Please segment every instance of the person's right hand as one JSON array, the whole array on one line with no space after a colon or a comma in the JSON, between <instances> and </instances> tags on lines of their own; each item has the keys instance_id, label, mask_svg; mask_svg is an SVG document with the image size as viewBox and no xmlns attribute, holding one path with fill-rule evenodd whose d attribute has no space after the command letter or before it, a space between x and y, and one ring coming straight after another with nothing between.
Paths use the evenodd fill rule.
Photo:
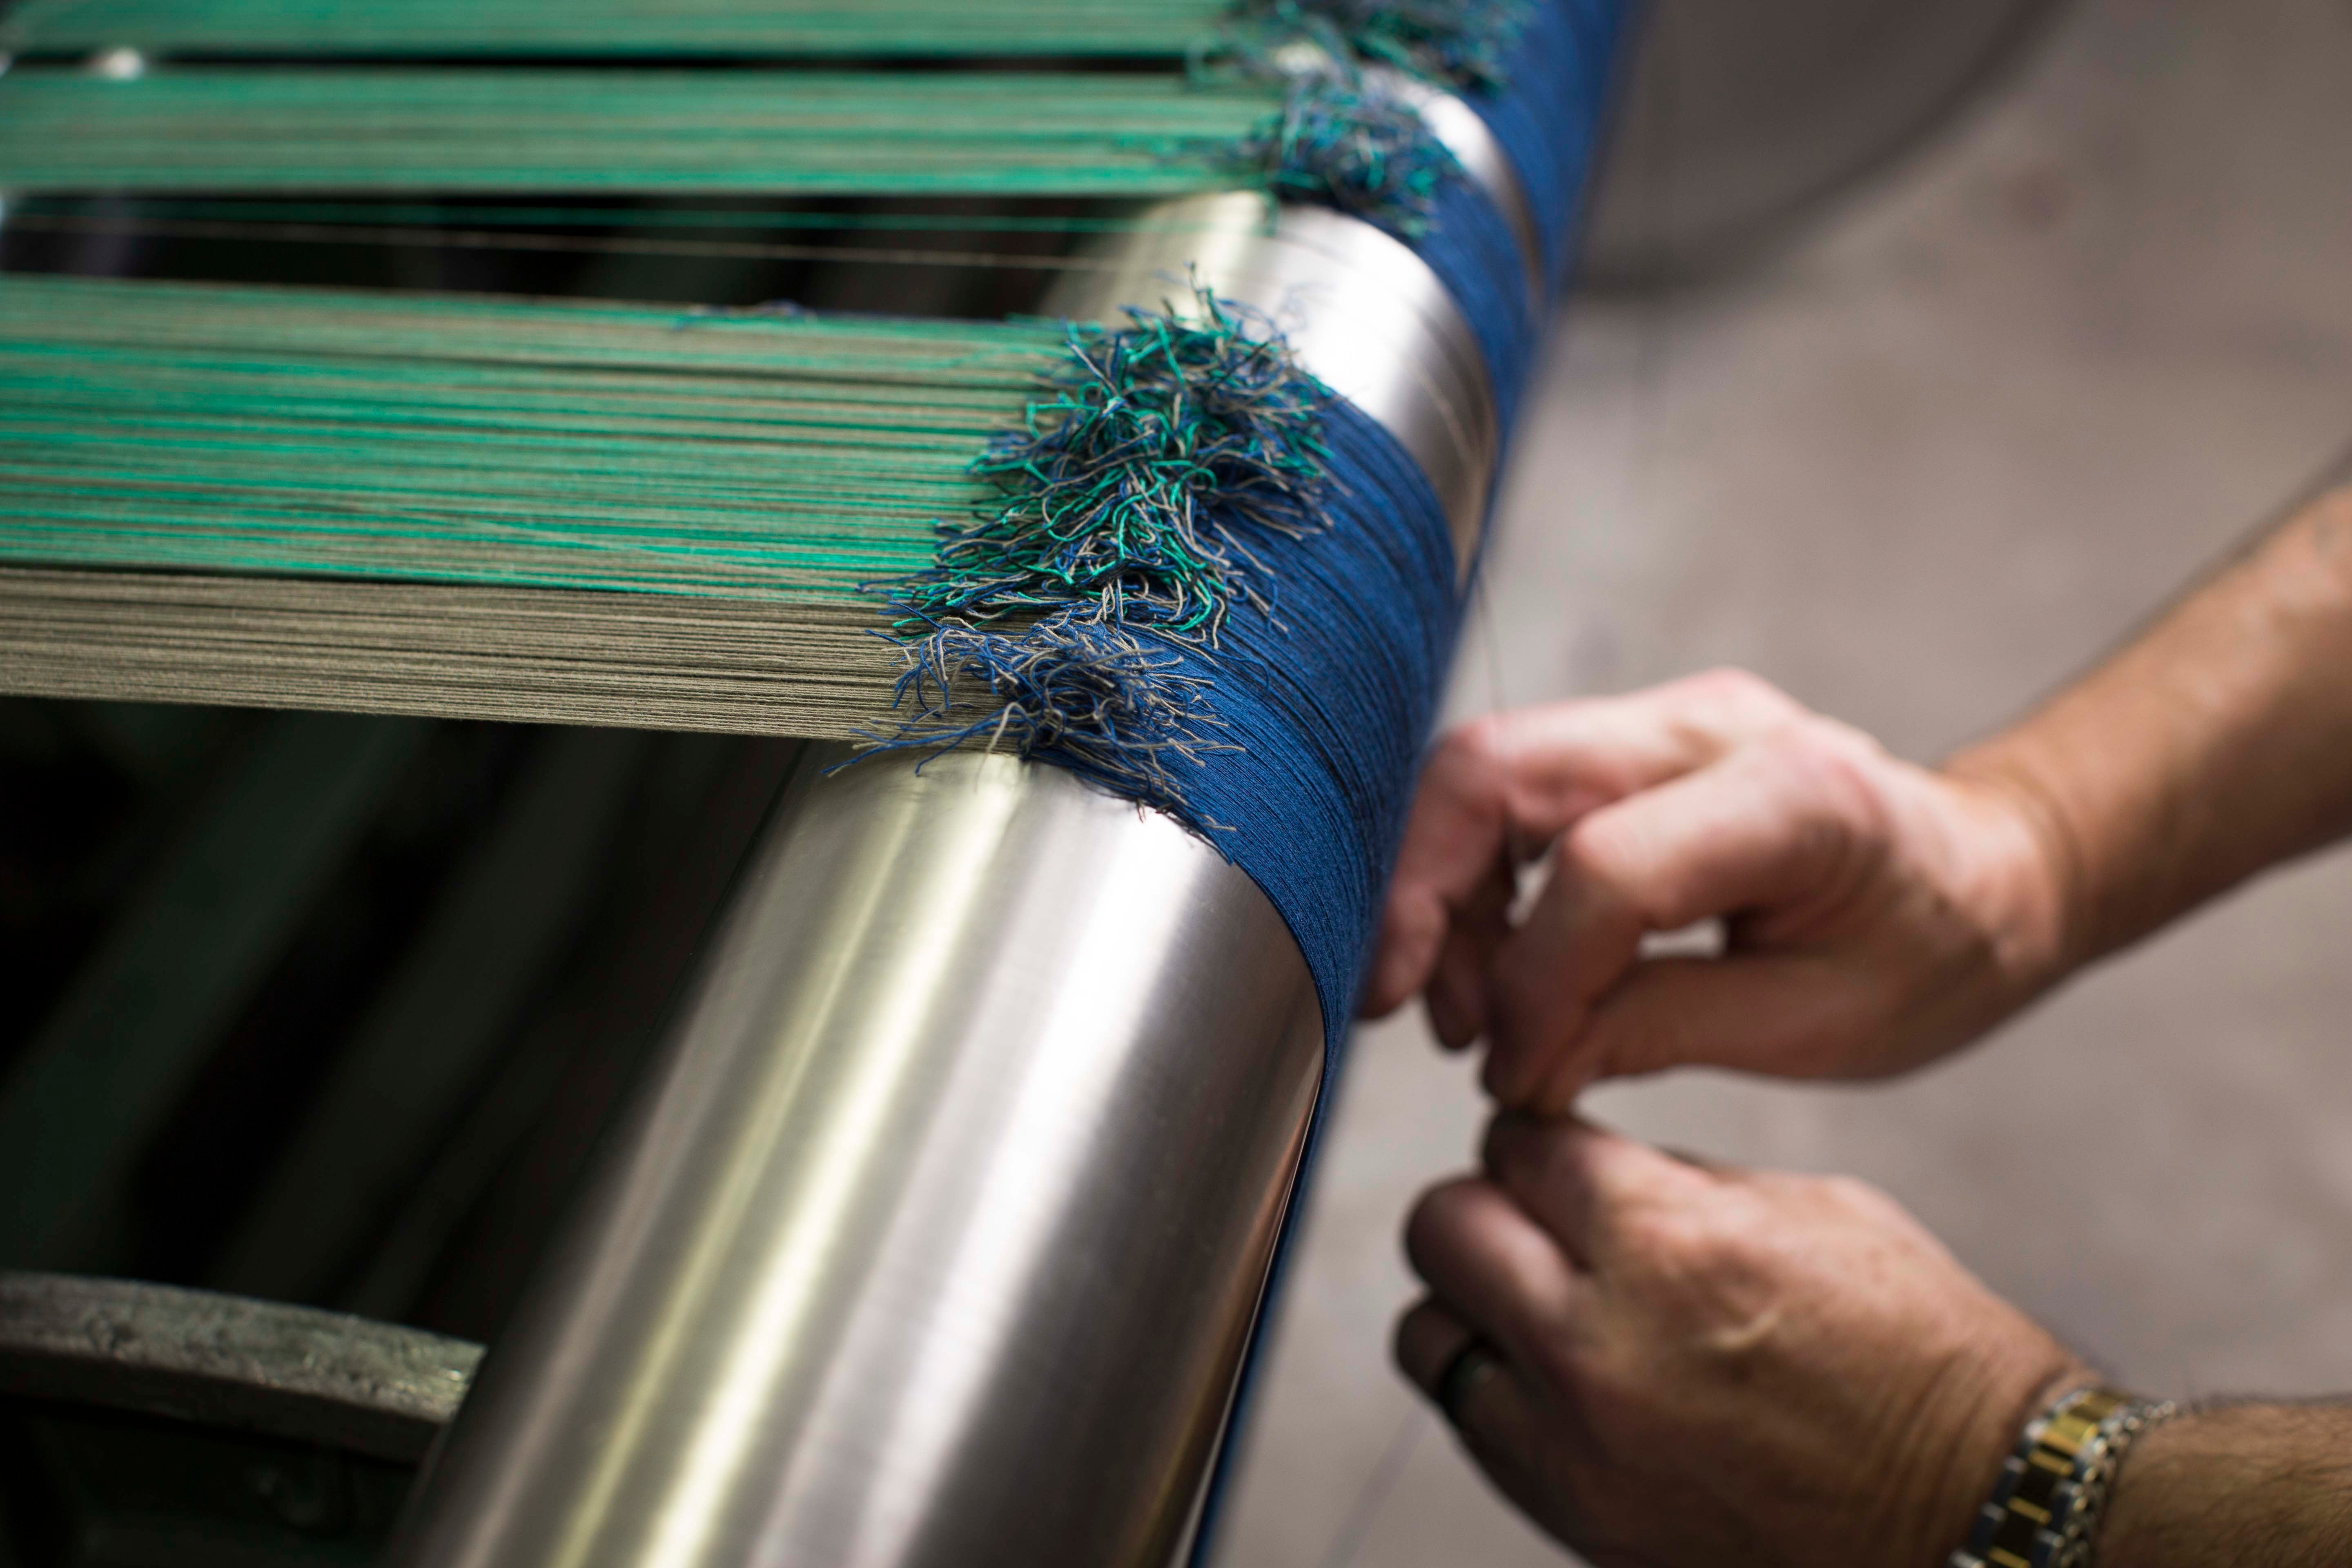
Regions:
<instances>
[{"instance_id":1,"label":"person's right hand","mask_svg":"<svg viewBox=\"0 0 2352 1568\"><path fill-rule=\"evenodd\" d=\"M1693 1163L1577 1121L1504 1113L1487 1131L1483 1172L1426 1193L1407 1226L1407 1257L1432 1293L1400 1321L1394 1349L1407 1375L1443 1404L1476 1462L1534 1521L1600 1568L1929 1568L1959 1545L2028 1415L2062 1389L2097 1379L2046 1331L1989 1290L1889 1198L1854 1181ZM1486 1372L1453 1389L1448 1371L1470 1345L1486 1352Z\"/></svg>"},{"instance_id":2,"label":"person's right hand","mask_svg":"<svg viewBox=\"0 0 2352 1568\"><path fill-rule=\"evenodd\" d=\"M1424 989L1437 1035L1452 1049L1489 1038L1486 1086L1505 1105L1563 1113L1588 1082L1685 1064L1709 1064L1794 1077L1864 1078L1902 1071L1967 1042L2054 982L2065 968L2065 868L2053 829L2031 794L1999 778L1932 772L1894 758L1862 732L1811 713L1753 675L1718 670L1622 697L1562 702L1477 720L1446 736L1427 764L1391 887L1363 1011L1378 1016ZM1643 937L1717 918L1725 923L1722 956L1643 958ZM1549 850L1550 880L1521 922L1510 920L1517 868Z\"/></svg>"}]
</instances>

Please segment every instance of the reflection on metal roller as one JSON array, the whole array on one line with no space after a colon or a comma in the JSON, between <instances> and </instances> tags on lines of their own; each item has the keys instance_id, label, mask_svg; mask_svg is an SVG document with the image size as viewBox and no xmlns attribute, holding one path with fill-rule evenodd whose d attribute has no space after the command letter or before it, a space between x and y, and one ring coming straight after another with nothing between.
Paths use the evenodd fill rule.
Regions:
<instances>
[{"instance_id":1,"label":"reflection on metal roller","mask_svg":"<svg viewBox=\"0 0 2352 1568\"><path fill-rule=\"evenodd\" d=\"M443 1564L1157 1563L1171 1554L1217 1435L1318 1089L1323 1033L1310 983L1286 930L1254 884L1176 826L1087 790L1064 774L999 758L959 754L824 775L822 756L792 786L653 1090L564 1247L463 1409L396 1562Z\"/></svg>"},{"instance_id":2,"label":"reflection on metal roller","mask_svg":"<svg viewBox=\"0 0 2352 1568\"><path fill-rule=\"evenodd\" d=\"M1284 921L1251 879L1166 817L1111 800L1053 769L967 753L824 771L845 753L817 752L787 795L640 1113L517 1321L493 1350L388 1559L403 1568L680 1568L816 1562L856 1568L1167 1563L1181 1547L1219 1441L1319 1090L1325 1033L1310 975ZM1359 220L1237 196L1171 205L1177 236L1148 233L1051 308L1083 319L1200 280L1275 319L1307 367L1381 422L1434 480L1467 564L1498 438L1493 401L1475 345L1443 289L1406 247Z\"/></svg>"}]
</instances>

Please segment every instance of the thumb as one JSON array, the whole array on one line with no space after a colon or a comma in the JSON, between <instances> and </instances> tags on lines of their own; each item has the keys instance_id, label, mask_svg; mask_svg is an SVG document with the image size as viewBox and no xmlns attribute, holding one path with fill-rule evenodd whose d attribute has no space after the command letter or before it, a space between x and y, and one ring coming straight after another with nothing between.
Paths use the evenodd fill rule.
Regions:
<instances>
[{"instance_id":1,"label":"thumb","mask_svg":"<svg viewBox=\"0 0 2352 1568\"><path fill-rule=\"evenodd\" d=\"M1590 1062L1589 1030L1598 1009L1635 975L1655 967L1639 960L1641 937L1713 917L1835 907L1869 881L1884 862L1886 822L1870 790L1845 757L1801 739L1747 747L1696 772L1595 811L1574 827L1558 847L1551 883L1494 961L1487 1088L1506 1105L1523 1105L1572 1059ZM1714 1059L1721 1046L1694 1043L1700 1059Z\"/></svg>"}]
</instances>

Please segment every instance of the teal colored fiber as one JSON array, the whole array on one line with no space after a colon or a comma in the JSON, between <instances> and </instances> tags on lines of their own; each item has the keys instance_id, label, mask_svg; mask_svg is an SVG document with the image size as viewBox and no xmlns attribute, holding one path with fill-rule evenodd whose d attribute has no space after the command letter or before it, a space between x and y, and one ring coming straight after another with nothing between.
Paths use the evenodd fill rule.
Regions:
<instances>
[{"instance_id":1,"label":"teal colored fiber","mask_svg":"<svg viewBox=\"0 0 2352 1568\"><path fill-rule=\"evenodd\" d=\"M430 204L392 201L337 201L150 198L140 200L127 212L118 204L107 208L129 222L143 220L411 226L436 228L551 228L793 230L855 232L1106 234L1153 233L1203 234L1225 232L1222 225L1205 220L1157 221L1116 214L1091 216L968 211L949 205L921 211L825 210L767 205L732 207L630 205L599 206ZM84 215L85 208L69 197L29 197L10 211L11 217Z\"/></svg>"},{"instance_id":2,"label":"teal colored fiber","mask_svg":"<svg viewBox=\"0 0 2352 1568\"><path fill-rule=\"evenodd\" d=\"M1278 342L1203 290L1199 321L1134 309L1128 328L1066 327L1066 363L1046 377L1047 395L1030 402L1019 429L996 434L971 469L998 493L966 521L941 526L936 565L896 595L917 617L992 620L1017 611L1084 604L1106 625L1149 625L1211 642L1234 598L1265 602L1245 542L1261 531L1300 532L1312 526L1311 497L1323 478L1319 403L1328 395L1294 364Z\"/></svg>"},{"instance_id":3,"label":"teal colored fiber","mask_svg":"<svg viewBox=\"0 0 2352 1568\"><path fill-rule=\"evenodd\" d=\"M1304 36L1345 58L1389 64L1454 87L1494 88L1528 6L1524 0L373 0L368 4L320 4L319 0L25 0L0 20L0 48L25 55L74 55L117 46L182 57L215 54L549 58L1187 58L1230 48L1237 39L1276 42Z\"/></svg>"},{"instance_id":4,"label":"teal colored fiber","mask_svg":"<svg viewBox=\"0 0 2352 1568\"><path fill-rule=\"evenodd\" d=\"M1420 239L1432 226L1441 182L1462 175L1458 162L1412 107L1374 85L1318 74L1289 82L1283 107L1254 126L1234 152L1236 166L1252 171L1276 195L1324 205L1366 219L1408 240Z\"/></svg>"},{"instance_id":5,"label":"teal colored fiber","mask_svg":"<svg viewBox=\"0 0 2352 1568\"><path fill-rule=\"evenodd\" d=\"M1507 84L1506 64L1534 12L1531 0L1243 0L1242 20L1233 30L1262 51L1267 43L1300 38L1318 44L1336 61L1390 66L1430 82L1457 89L1493 92Z\"/></svg>"},{"instance_id":6,"label":"teal colored fiber","mask_svg":"<svg viewBox=\"0 0 2352 1568\"><path fill-rule=\"evenodd\" d=\"M1000 57L1178 57L1219 24L1229 0L369 0L361 4L298 0L25 0L0 21L0 49L68 53L123 45L156 52L450 56L470 53L550 56Z\"/></svg>"},{"instance_id":7,"label":"teal colored fiber","mask_svg":"<svg viewBox=\"0 0 2352 1568\"><path fill-rule=\"evenodd\" d=\"M966 470L1055 359L1060 334L1051 326L836 319L747 312L684 315L674 310L13 276L0 288L0 560L15 563L473 583L851 603L865 582L919 570L931 560L935 520L966 512L988 492Z\"/></svg>"},{"instance_id":8,"label":"teal colored fiber","mask_svg":"<svg viewBox=\"0 0 2352 1568\"><path fill-rule=\"evenodd\" d=\"M19 68L0 77L0 187L15 192L407 192L648 195L1168 196L1231 187L1230 149L1264 117L1276 89L1258 83L1205 87L1175 69L1163 73L730 71L166 67L125 81L60 68Z\"/></svg>"},{"instance_id":9,"label":"teal colored fiber","mask_svg":"<svg viewBox=\"0 0 2352 1568\"><path fill-rule=\"evenodd\" d=\"M1295 363L1270 324L1202 290L1193 319L1133 309L1124 329L1067 328L1063 359L1015 428L998 433L971 468L996 493L964 520L941 524L935 561L928 569L886 585L908 666L899 694L920 710L887 745L946 746L983 736L1074 768L1135 798L1177 809L1185 797L1176 762L1194 763L1221 746L1198 679L1173 672L1182 648L1213 649L1237 607L1274 616L1277 588L1261 561L1269 544L1317 531L1329 478L1321 429L1330 394ZM976 718L951 714L954 692L977 683L993 695Z\"/></svg>"}]
</instances>

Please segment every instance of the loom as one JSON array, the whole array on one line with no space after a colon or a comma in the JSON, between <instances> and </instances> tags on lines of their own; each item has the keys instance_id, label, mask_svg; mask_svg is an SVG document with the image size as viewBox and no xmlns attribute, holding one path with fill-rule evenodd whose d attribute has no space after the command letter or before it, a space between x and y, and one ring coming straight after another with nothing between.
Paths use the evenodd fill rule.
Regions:
<instances>
[{"instance_id":1,"label":"loom","mask_svg":"<svg viewBox=\"0 0 2352 1568\"><path fill-rule=\"evenodd\" d=\"M37 1273L0 1280L0 1376L51 1465L100 1439L85 1405L235 1431L266 1455L273 1562L373 1548L429 1439L442 1434L382 1560L402 1565L1160 1564L1205 1552L1255 1332L1345 1035L1354 973L1469 576L1536 325L1559 283L1622 22L1613 0L1325 6L1033 0L1001 5L404 0L360 7L238 0L31 0L0 19L0 174L11 267L0 300L0 687L33 696L305 710L265 732L219 833L157 885L257 877L231 847L267 830L346 843L393 776L454 718L793 739L738 772L741 871L704 879L715 931L654 1055L491 1349L257 1298L316 1293L306 1267L403 1178L368 1135L464 1103L466 1025L361 1031L211 1268L231 1296ZM0 1089L5 1264L83 1269L100 1260L135 1154L195 1069L173 1032L123 1022L150 977L127 948L9 1064ZM418 973L450 975L562 899L512 900L597 842L651 740L591 727L535 742L505 828ZM1071 356L1150 353L1092 412L1159 456L1118 470L1083 566L1025 476L1119 460L1050 447L1088 394ZM488 258L470 293L383 288L384 258L420 249ZM713 268L786 268L803 300L698 301ZM341 1300L398 1301L404 1219ZM227 963L153 986L191 1008L232 1009ZM150 921L244 949L160 893ZM1180 457L1192 476L1150 509L1135 495ZM108 1105L102 1136L58 1111L79 1098ZM547 287L542 262L585 255L592 271Z\"/></svg>"}]
</instances>

